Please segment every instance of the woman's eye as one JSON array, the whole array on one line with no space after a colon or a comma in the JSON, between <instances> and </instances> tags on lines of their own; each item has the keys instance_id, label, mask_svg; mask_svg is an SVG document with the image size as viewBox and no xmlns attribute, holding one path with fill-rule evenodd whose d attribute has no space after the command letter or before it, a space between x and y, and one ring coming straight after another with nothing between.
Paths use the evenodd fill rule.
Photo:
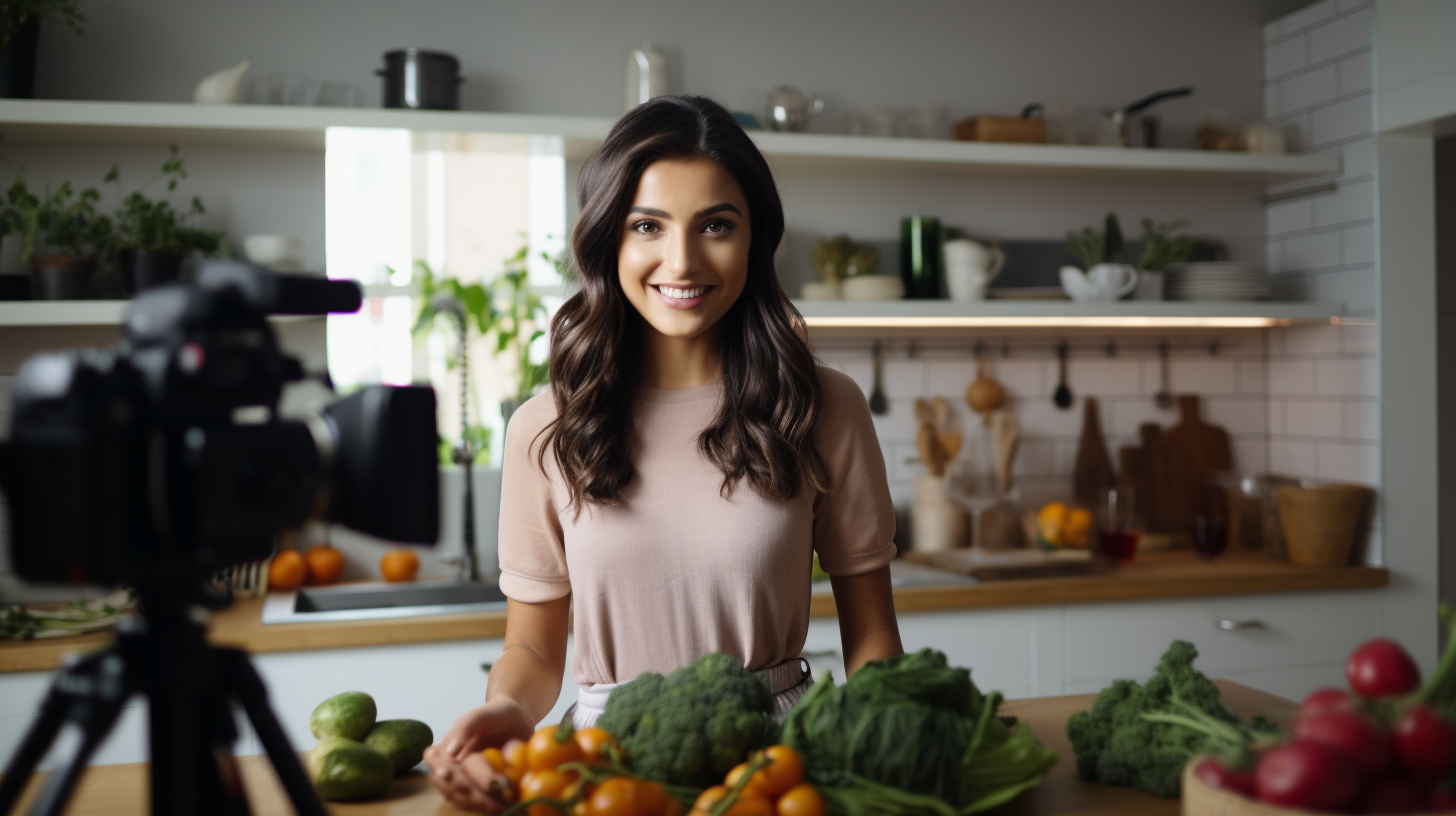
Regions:
<instances>
[{"instance_id":1,"label":"woman's eye","mask_svg":"<svg viewBox=\"0 0 1456 816\"><path fill-rule=\"evenodd\" d=\"M632 225L631 229L635 232L645 235L655 234L658 230L658 225L652 222L642 221Z\"/></svg>"},{"instance_id":2,"label":"woman's eye","mask_svg":"<svg viewBox=\"0 0 1456 816\"><path fill-rule=\"evenodd\" d=\"M704 227L704 231L713 234L723 234L731 231L736 227L732 223L724 220L715 220L707 223Z\"/></svg>"}]
</instances>

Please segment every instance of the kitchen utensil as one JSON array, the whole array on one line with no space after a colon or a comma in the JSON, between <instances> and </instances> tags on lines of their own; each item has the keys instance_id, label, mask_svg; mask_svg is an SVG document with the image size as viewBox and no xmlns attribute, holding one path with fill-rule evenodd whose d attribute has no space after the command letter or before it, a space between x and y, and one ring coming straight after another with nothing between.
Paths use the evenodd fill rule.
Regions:
<instances>
[{"instance_id":1,"label":"kitchen utensil","mask_svg":"<svg viewBox=\"0 0 1456 816\"><path fill-rule=\"evenodd\" d=\"M1023 109L1019 117L977 115L960 121L955 125L955 135L958 140L1009 143L1045 143L1047 139L1046 121L1041 115L1043 108L1040 104L1030 104Z\"/></svg>"},{"instance_id":2,"label":"kitchen utensil","mask_svg":"<svg viewBox=\"0 0 1456 816\"><path fill-rule=\"evenodd\" d=\"M1069 265L1061 267L1059 274L1063 287L1072 299L1079 302L1107 302L1119 300L1134 292L1138 283L1138 272L1133 265L1114 263L1102 263L1094 265L1085 272L1077 267Z\"/></svg>"},{"instance_id":3,"label":"kitchen utensil","mask_svg":"<svg viewBox=\"0 0 1456 816\"><path fill-rule=\"evenodd\" d=\"M1160 378L1160 387L1155 396L1155 403L1160 410L1170 410L1173 406L1173 396L1169 388L1169 343L1165 341L1159 344Z\"/></svg>"},{"instance_id":4,"label":"kitchen utensil","mask_svg":"<svg viewBox=\"0 0 1456 816\"><path fill-rule=\"evenodd\" d=\"M845 300L866 301L889 300L899 300L905 296L904 282L899 276L887 275L859 275L842 280L840 286L841 295Z\"/></svg>"},{"instance_id":5,"label":"kitchen utensil","mask_svg":"<svg viewBox=\"0 0 1456 816\"><path fill-rule=\"evenodd\" d=\"M629 111L648 100L667 94L667 58L652 42L645 42L630 51L626 61L624 111Z\"/></svg>"},{"instance_id":6,"label":"kitchen utensil","mask_svg":"<svg viewBox=\"0 0 1456 816\"><path fill-rule=\"evenodd\" d=\"M1140 446L1120 449L1121 474L1117 483L1125 495L1131 493L1129 509L1142 521L1146 532L1186 536L1190 530L1191 515L1187 508L1188 467L1184 454L1171 448L1166 442L1163 429L1155 423L1145 423L1139 427Z\"/></svg>"},{"instance_id":7,"label":"kitchen utensil","mask_svg":"<svg viewBox=\"0 0 1456 816\"><path fill-rule=\"evenodd\" d=\"M245 59L236 65L218 71L209 75L199 82L194 91L194 104L204 104L228 105L238 103L240 96L240 89L244 76L251 64L251 60Z\"/></svg>"},{"instance_id":8,"label":"kitchen utensil","mask_svg":"<svg viewBox=\"0 0 1456 816\"><path fill-rule=\"evenodd\" d=\"M1180 453L1188 468L1179 487L1185 494L1184 504L1191 518L1200 515L1224 516L1225 512L1224 492L1216 487L1211 478L1214 474L1230 471L1233 465L1231 444L1227 431L1220 427L1206 423L1201 418L1201 399L1195 395L1179 395L1178 400L1181 415L1179 423L1165 432L1164 437L1169 447Z\"/></svg>"},{"instance_id":9,"label":"kitchen utensil","mask_svg":"<svg viewBox=\"0 0 1456 816\"><path fill-rule=\"evenodd\" d=\"M1054 405L1059 409L1066 410L1070 408L1073 402L1073 395L1067 383L1067 359L1069 351L1067 343L1060 343L1057 351L1059 363L1059 380L1053 396Z\"/></svg>"},{"instance_id":10,"label":"kitchen utensil","mask_svg":"<svg viewBox=\"0 0 1456 816\"><path fill-rule=\"evenodd\" d=\"M806 129L811 118L821 113L824 107L824 100L817 95L807 96L794 87L787 85L780 85L768 95L766 102L766 119L771 130L779 131L799 132Z\"/></svg>"},{"instance_id":11,"label":"kitchen utensil","mask_svg":"<svg viewBox=\"0 0 1456 816\"><path fill-rule=\"evenodd\" d=\"M947 494L944 475L921 474L914 477L912 481L913 498L911 512L911 549L922 553L942 551L968 545L969 516L965 509L953 502Z\"/></svg>"},{"instance_id":12,"label":"kitchen utensil","mask_svg":"<svg viewBox=\"0 0 1456 816\"><path fill-rule=\"evenodd\" d=\"M998 485L1002 494L1009 494L1013 486L1013 466L1019 447L1021 432L1019 423L1014 415L1007 411L999 410L991 414L990 421L995 452L994 457Z\"/></svg>"},{"instance_id":13,"label":"kitchen utensil","mask_svg":"<svg viewBox=\"0 0 1456 816\"><path fill-rule=\"evenodd\" d=\"M404 48L389 51L384 54L385 67L374 72L383 79L384 108L430 109L435 110L459 110L459 85L464 81L459 72L459 60L452 54L416 48Z\"/></svg>"},{"instance_id":14,"label":"kitchen utensil","mask_svg":"<svg viewBox=\"0 0 1456 816\"><path fill-rule=\"evenodd\" d=\"M872 353L873 367L873 381L871 393L868 399L868 404L872 414L883 415L888 414L888 401L883 391L882 378L882 370L883 366L881 352L881 347L879 341L874 341Z\"/></svg>"},{"instance_id":15,"label":"kitchen utensil","mask_svg":"<svg viewBox=\"0 0 1456 816\"><path fill-rule=\"evenodd\" d=\"M906 297L912 299L937 299L942 297L942 269L941 232L939 218L914 215L901 218L901 240L900 244L901 274L904 281Z\"/></svg>"},{"instance_id":16,"label":"kitchen utensil","mask_svg":"<svg viewBox=\"0 0 1456 816\"><path fill-rule=\"evenodd\" d=\"M1154 148L1158 146L1158 119L1144 113L1148 108L1165 101L1191 95L1194 89L1189 86L1161 91L1142 98L1119 110L1107 111L1104 115L1102 132L1099 143L1107 145Z\"/></svg>"},{"instance_id":17,"label":"kitchen utensil","mask_svg":"<svg viewBox=\"0 0 1456 816\"><path fill-rule=\"evenodd\" d=\"M1303 565L1340 566L1350 563L1353 547L1373 494L1371 489L1361 485L1330 484L1305 488L1283 488L1277 491L1280 519L1290 562Z\"/></svg>"},{"instance_id":18,"label":"kitchen utensil","mask_svg":"<svg viewBox=\"0 0 1456 816\"><path fill-rule=\"evenodd\" d=\"M1001 271L1005 263L1005 253L997 246L988 247L971 239L956 239L945 242L942 248L945 278L950 299L959 302L984 301L989 284Z\"/></svg>"},{"instance_id":19,"label":"kitchen utensil","mask_svg":"<svg viewBox=\"0 0 1456 816\"><path fill-rule=\"evenodd\" d=\"M1084 420L1074 466L1073 489L1075 499L1085 507L1094 508L1103 506L1107 499L1108 491L1114 488L1112 463L1101 431L1098 401L1095 397L1086 397L1084 401Z\"/></svg>"},{"instance_id":20,"label":"kitchen utensil","mask_svg":"<svg viewBox=\"0 0 1456 816\"><path fill-rule=\"evenodd\" d=\"M981 415L985 424L990 425L992 412L1000 408L1005 402L1005 392L1000 383L986 374L986 361L982 356L977 365L977 377L967 388L965 399L971 409Z\"/></svg>"}]
</instances>

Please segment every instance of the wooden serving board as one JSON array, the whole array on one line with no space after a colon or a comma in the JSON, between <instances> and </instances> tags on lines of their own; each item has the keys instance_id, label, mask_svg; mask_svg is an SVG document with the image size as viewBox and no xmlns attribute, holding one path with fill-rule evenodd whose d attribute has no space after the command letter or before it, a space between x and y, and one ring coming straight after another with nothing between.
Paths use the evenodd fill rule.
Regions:
<instances>
[{"instance_id":1,"label":"wooden serving board","mask_svg":"<svg viewBox=\"0 0 1456 816\"><path fill-rule=\"evenodd\" d=\"M986 581L1093 575L1109 571L1112 567L1086 550L1062 550L1052 551L1030 550L992 551L965 549L956 550L928 553L906 552L903 557L908 560L952 572L968 575L979 580Z\"/></svg>"}]
</instances>

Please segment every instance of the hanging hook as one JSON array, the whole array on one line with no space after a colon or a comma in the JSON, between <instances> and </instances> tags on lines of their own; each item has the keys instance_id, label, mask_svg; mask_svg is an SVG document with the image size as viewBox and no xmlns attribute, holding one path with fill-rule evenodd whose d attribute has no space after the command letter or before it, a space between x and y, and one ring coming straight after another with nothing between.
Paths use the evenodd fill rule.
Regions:
<instances>
[{"instance_id":1,"label":"hanging hook","mask_svg":"<svg viewBox=\"0 0 1456 816\"><path fill-rule=\"evenodd\" d=\"M912 360L916 358L918 349L917 346L917 340L911 339L909 343L907 351L907 357Z\"/></svg>"},{"instance_id":2,"label":"hanging hook","mask_svg":"<svg viewBox=\"0 0 1456 816\"><path fill-rule=\"evenodd\" d=\"M1003 337L1001 347L1001 354L1003 359L1009 359L1011 351L1009 341L1009 340Z\"/></svg>"},{"instance_id":3,"label":"hanging hook","mask_svg":"<svg viewBox=\"0 0 1456 816\"><path fill-rule=\"evenodd\" d=\"M1108 340L1105 346L1105 353L1108 358L1114 358L1117 353L1117 344L1116 340Z\"/></svg>"},{"instance_id":4,"label":"hanging hook","mask_svg":"<svg viewBox=\"0 0 1456 816\"><path fill-rule=\"evenodd\" d=\"M1221 339L1215 338L1209 343L1208 352L1211 357L1215 357L1218 356L1222 343Z\"/></svg>"},{"instance_id":5,"label":"hanging hook","mask_svg":"<svg viewBox=\"0 0 1456 816\"><path fill-rule=\"evenodd\" d=\"M972 350L973 358L978 361L985 355L985 345L984 340L977 339L972 346Z\"/></svg>"}]
</instances>

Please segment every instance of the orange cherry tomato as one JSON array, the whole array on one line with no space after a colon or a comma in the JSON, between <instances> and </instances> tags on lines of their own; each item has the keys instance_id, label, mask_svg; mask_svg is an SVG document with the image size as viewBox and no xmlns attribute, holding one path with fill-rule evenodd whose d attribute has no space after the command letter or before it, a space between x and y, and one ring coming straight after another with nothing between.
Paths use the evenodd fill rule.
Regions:
<instances>
[{"instance_id":1,"label":"orange cherry tomato","mask_svg":"<svg viewBox=\"0 0 1456 816\"><path fill-rule=\"evenodd\" d=\"M268 572L268 584L271 591L292 591L303 585L308 573L307 565L303 555L296 550L286 549L279 551L270 562Z\"/></svg>"},{"instance_id":2,"label":"orange cherry tomato","mask_svg":"<svg viewBox=\"0 0 1456 816\"><path fill-rule=\"evenodd\" d=\"M532 736L526 746L526 766L531 770L557 769L561 765L568 762L581 762L584 757L581 749L573 738L558 743L556 736L559 727L553 725L540 728Z\"/></svg>"},{"instance_id":3,"label":"orange cherry tomato","mask_svg":"<svg viewBox=\"0 0 1456 816\"><path fill-rule=\"evenodd\" d=\"M501 749L504 758L508 767L516 767L524 769L527 767L526 756L526 742L519 739L513 739L506 742Z\"/></svg>"},{"instance_id":4,"label":"orange cherry tomato","mask_svg":"<svg viewBox=\"0 0 1456 816\"><path fill-rule=\"evenodd\" d=\"M553 769L531 770L523 778L520 789L520 801L524 802L539 798L546 798L560 801L564 799L564 793L574 780L570 775ZM556 808L548 804L538 804L527 807L527 816L558 816L559 812Z\"/></svg>"},{"instance_id":5,"label":"orange cherry tomato","mask_svg":"<svg viewBox=\"0 0 1456 816\"><path fill-rule=\"evenodd\" d=\"M395 549L385 554L380 560L380 572L386 582L404 582L413 581L420 568L420 559L413 549Z\"/></svg>"},{"instance_id":6,"label":"orange cherry tomato","mask_svg":"<svg viewBox=\"0 0 1456 816\"><path fill-rule=\"evenodd\" d=\"M589 812L591 816L639 816L638 790L634 781L623 777L611 777L600 784L591 794Z\"/></svg>"},{"instance_id":7,"label":"orange cherry tomato","mask_svg":"<svg viewBox=\"0 0 1456 816\"><path fill-rule=\"evenodd\" d=\"M308 583L315 585L325 585L337 582L343 574L345 563L344 559L340 551L330 545L321 545L310 548L304 556L308 569Z\"/></svg>"},{"instance_id":8,"label":"orange cherry tomato","mask_svg":"<svg viewBox=\"0 0 1456 816\"><path fill-rule=\"evenodd\" d=\"M758 771L754 780L750 785L757 788L758 792L771 799L776 798L803 780L804 770L803 761L793 749L784 745L775 745L766 749L763 753L770 763Z\"/></svg>"},{"instance_id":9,"label":"orange cherry tomato","mask_svg":"<svg viewBox=\"0 0 1456 816\"><path fill-rule=\"evenodd\" d=\"M590 798L588 797L577 802L571 807L570 816L592 816Z\"/></svg>"},{"instance_id":10,"label":"orange cherry tomato","mask_svg":"<svg viewBox=\"0 0 1456 816\"><path fill-rule=\"evenodd\" d=\"M771 795L764 788L764 768L755 772L754 777L743 787L743 792L756 794L767 797ZM750 763L741 763L736 766L725 776L724 785L730 789L734 788L748 771Z\"/></svg>"},{"instance_id":11,"label":"orange cherry tomato","mask_svg":"<svg viewBox=\"0 0 1456 816\"><path fill-rule=\"evenodd\" d=\"M578 729L574 732L575 741L581 750L585 761L591 763L606 758L606 747L615 744L610 733L601 728L591 727L590 728Z\"/></svg>"},{"instance_id":12,"label":"orange cherry tomato","mask_svg":"<svg viewBox=\"0 0 1456 816\"><path fill-rule=\"evenodd\" d=\"M811 784L802 783L792 787L779 797L776 803L776 816L825 816L826 808L822 795Z\"/></svg>"},{"instance_id":13,"label":"orange cherry tomato","mask_svg":"<svg viewBox=\"0 0 1456 816\"><path fill-rule=\"evenodd\" d=\"M725 811L724 816L775 816L774 803L769 799L761 795L745 790L740 793L736 801Z\"/></svg>"},{"instance_id":14,"label":"orange cherry tomato","mask_svg":"<svg viewBox=\"0 0 1456 816\"><path fill-rule=\"evenodd\" d=\"M694 803L693 809L706 812L711 811L716 804L728 793L729 789L726 785L718 785L707 788L703 791Z\"/></svg>"},{"instance_id":15,"label":"orange cherry tomato","mask_svg":"<svg viewBox=\"0 0 1456 816\"><path fill-rule=\"evenodd\" d=\"M662 786L646 780L637 780L635 783L638 806L638 813L644 816L664 816L670 804L675 804L674 800Z\"/></svg>"},{"instance_id":16,"label":"orange cherry tomato","mask_svg":"<svg viewBox=\"0 0 1456 816\"><path fill-rule=\"evenodd\" d=\"M507 767L507 763L502 752L499 748L492 747L485 749L481 752L483 756L494 771L501 773L505 771Z\"/></svg>"}]
</instances>

